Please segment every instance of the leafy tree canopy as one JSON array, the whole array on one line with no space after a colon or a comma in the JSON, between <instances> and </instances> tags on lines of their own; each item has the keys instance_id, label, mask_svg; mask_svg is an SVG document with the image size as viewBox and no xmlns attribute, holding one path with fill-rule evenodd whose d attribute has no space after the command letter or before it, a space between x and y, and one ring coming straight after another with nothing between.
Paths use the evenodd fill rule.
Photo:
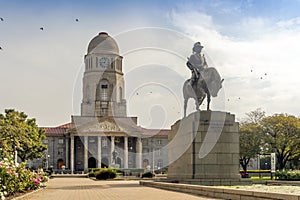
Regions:
<instances>
[{"instance_id":1,"label":"leafy tree canopy","mask_svg":"<svg viewBox=\"0 0 300 200\"><path fill-rule=\"evenodd\" d=\"M246 114L248 118L245 121L241 122L240 129L240 163L244 170L246 171L250 159L261 153L265 153L268 154L274 152L276 153L277 163L277 168L280 170L284 169L288 161L300 156L300 119L294 116L286 114L277 114L270 116L266 117L265 112L259 109Z\"/></svg>"},{"instance_id":2,"label":"leafy tree canopy","mask_svg":"<svg viewBox=\"0 0 300 200\"><path fill-rule=\"evenodd\" d=\"M27 115L23 112L19 112L12 109L6 109L4 114L0 114L0 145L4 153L12 155L14 152L14 150L17 150L19 158L23 161L30 159L43 157L43 153L48 147L41 142L46 138L45 131L37 127L36 120L34 119L27 119Z\"/></svg>"},{"instance_id":3,"label":"leafy tree canopy","mask_svg":"<svg viewBox=\"0 0 300 200\"><path fill-rule=\"evenodd\" d=\"M261 127L259 124L250 122L251 123L243 123L240 127L240 163L244 171L248 170L247 169L247 166L251 158L253 158L257 156L261 152L261 148L262 140L261 141L262 136Z\"/></svg>"},{"instance_id":4,"label":"leafy tree canopy","mask_svg":"<svg viewBox=\"0 0 300 200\"><path fill-rule=\"evenodd\" d=\"M262 120L265 116L265 112L260 109L257 109L246 114L247 118L242 122L241 121L240 130L240 164L245 172L247 170L247 166L249 163L250 159L256 157L257 155L261 153L262 139L262 128L260 124Z\"/></svg>"},{"instance_id":5,"label":"leafy tree canopy","mask_svg":"<svg viewBox=\"0 0 300 200\"><path fill-rule=\"evenodd\" d=\"M266 117L262 120L262 124L263 132L265 133L264 138L265 147L264 148L265 152L270 153L275 151L276 155L278 165L278 169L283 169L286 165L287 161L289 161L295 157L300 156L300 119L294 116L289 115L285 114L276 114L272 116Z\"/></svg>"}]
</instances>

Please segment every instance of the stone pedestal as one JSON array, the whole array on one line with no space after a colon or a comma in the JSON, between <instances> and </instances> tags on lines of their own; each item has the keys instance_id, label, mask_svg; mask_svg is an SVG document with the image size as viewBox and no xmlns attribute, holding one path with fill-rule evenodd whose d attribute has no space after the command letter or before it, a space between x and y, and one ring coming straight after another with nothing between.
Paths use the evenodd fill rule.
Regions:
<instances>
[{"instance_id":1,"label":"stone pedestal","mask_svg":"<svg viewBox=\"0 0 300 200\"><path fill-rule=\"evenodd\" d=\"M207 185L231 185L244 184L248 182L242 181L241 180L239 172L239 141L238 124L235 120L235 116L229 113L208 111L199 111L191 114L183 119L178 121L172 126L171 134L169 134L169 149L168 153L170 164L168 170L168 180L184 183Z\"/></svg>"}]
</instances>

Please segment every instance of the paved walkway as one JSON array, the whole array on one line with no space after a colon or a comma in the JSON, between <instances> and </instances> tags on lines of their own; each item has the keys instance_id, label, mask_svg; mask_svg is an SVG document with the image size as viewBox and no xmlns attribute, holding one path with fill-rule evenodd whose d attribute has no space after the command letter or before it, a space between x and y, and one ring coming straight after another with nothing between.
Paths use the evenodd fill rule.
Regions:
<instances>
[{"instance_id":1,"label":"paved walkway","mask_svg":"<svg viewBox=\"0 0 300 200\"><path fill-rule=\"evenodd\" d=\"M137 200L135 199L144 200L186 200L213 200L213 198L200 197L193 195L170 191L147 187L141 186L139 185L139 181L96 181L86 178L54 178L49 181L46 188L40 191L38 191L26 197L22 198L24 200L95 200L99 199L104 200Z\"/></svg>"}]
</instances>

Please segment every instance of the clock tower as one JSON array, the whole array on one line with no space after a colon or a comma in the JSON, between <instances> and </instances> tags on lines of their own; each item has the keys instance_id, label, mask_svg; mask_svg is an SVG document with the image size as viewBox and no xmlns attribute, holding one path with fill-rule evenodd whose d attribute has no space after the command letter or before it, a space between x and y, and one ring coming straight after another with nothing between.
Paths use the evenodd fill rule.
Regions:
<instances>
[{"instance_id":1,"label":"clock tower","mask_svg":"<svg viewBox=\"0 0 300 200\"><path fill-rule=\"evenodd\" d=\"M119 55L119 49L115 40L105 32L101 32L89 42L87 53L84 58L85 66L85 70L83 80L83 97L81 105L81 116L93 116L100 117L107 116L126 117L126 101L124 95L124 81L122 69L122 56Z\"/></svg>"}]
</instances>

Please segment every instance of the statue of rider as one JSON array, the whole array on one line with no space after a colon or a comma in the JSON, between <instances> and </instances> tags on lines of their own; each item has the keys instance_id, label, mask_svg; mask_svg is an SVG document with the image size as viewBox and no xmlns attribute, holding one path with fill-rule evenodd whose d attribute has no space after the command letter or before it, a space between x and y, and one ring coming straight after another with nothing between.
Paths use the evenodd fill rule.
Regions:
<instances>
[{"instance_id":1,"label":"statue of rider","mask_svg":"<svg viewBox=\"0 0 300 200\"><path fill-rule=\"evenodd\" d=\"M188 68L192 71L192 75L190 81L191 86L193 86L197 81L200 77L203 69L208 67L206 61L206 60L203 54L201 56L201 52L203 48L203 47L200 42L196 42L193 47L193 51L192 55L188 58L187 65Z\"/></svg>"}]
</instances>

